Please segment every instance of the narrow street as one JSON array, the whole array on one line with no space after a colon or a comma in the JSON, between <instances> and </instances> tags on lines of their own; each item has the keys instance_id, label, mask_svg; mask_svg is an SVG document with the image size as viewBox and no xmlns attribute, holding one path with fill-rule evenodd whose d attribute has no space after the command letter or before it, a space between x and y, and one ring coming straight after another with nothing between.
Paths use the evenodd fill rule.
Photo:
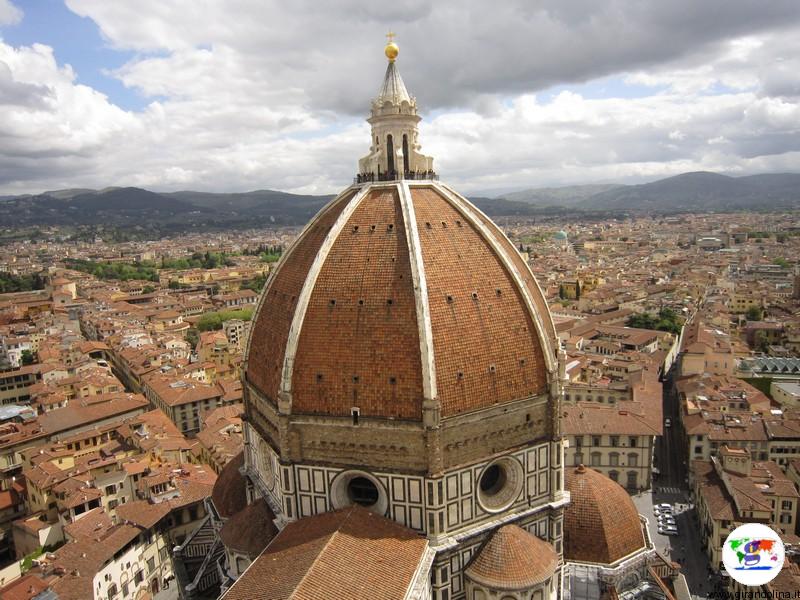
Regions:
<instances>
[{"instance_id":1,"label":"narrow street","mask_svg":"<svg viewBox=\"0 0 800 600\"><path fill-rule=\"evenodd\" d=\"M671 427L664 427L663 436L656 441L655 463L661 473L655 481L652 493L646 493L633 498L641 513L648 518L651 537L658 548L680 563L692 596L696 598L707 598L719 581L711 574L707 557L701 546L700 531L694 506L690 501L687 479L688 467L685 462L687 452L682 434L678 398L673 392L671 374L665 378L663 389L663 418L671 421ZM657 519L653 516L652 505L661 503L672 504L679 536L663 536L657 533Z\"/></svg>"}]
</instances>

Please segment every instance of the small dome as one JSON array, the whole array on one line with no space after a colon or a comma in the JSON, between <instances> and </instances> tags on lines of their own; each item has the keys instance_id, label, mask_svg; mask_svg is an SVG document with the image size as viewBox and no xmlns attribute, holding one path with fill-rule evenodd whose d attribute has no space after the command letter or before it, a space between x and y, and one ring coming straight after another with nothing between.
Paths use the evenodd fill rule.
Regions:
<instances>
[{"instance_id":1,"label":"small dome","mask_svg":"<svg viewBox=\"0 0 800 600\"><path fill-rule=\"evenodd\" d=\"M244 509L247 505L245 478L240 474L239 470L244 464L243 451L230 460L220 472L212 491L212 503L222 518L228 518Z\"/></svg>"},{"instance_id":2,"label":"small dome","mask_svg":"<svg viewBox=\"0 0 800 600\"><path fill-rule=\"evenodd\" d=\"M219 533L221 540L227 549L239 552L248 555L251 559L255 559L278 533L277 528L274 523L275 516L263 498L257 500L232 516L225 522Z\"/></svg>"},{"instance_id":3,"label":"small dome","mask_svg":"<svg viewBox=\"0 0 800 600\"><path fill-rule=\"evenodd\" d=\"M565 231L561 230L554 234L553 238L556 240L565 240L569 237Z\"/></svg>"},{"instance_id":4,"label":"small dome","mask_svg":"<svg viewBox=\"0 0 800 600\"><path fill-rule=\"evenodd\" d=\"M464 572L471 580L488 588L498 590L524 590L539 584L553 576L558 565L558 556L553 546L515 525L505 525L497 530Z\"/></svg>"},{"instance_id":5,"label":"small dome","mask_svg":"<svg viewBox=\"0 0 800 600\"><path fill-rule=\"evenodd\" d=\"M570 503L565 511L564 556L566 560L611 564L645 547L645 543L639 514L630 496L619 484L598 472L581 465L573 469L565 469L565 484L572 497Z\"/></svg>"}]
</instances>

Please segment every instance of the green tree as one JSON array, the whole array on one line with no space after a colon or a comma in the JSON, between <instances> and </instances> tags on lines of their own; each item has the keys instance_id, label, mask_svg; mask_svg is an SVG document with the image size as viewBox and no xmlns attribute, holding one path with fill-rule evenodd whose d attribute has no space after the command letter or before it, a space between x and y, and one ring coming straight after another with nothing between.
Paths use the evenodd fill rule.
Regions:
<instances>
[{"instance_id":1,"label":"green tree","mask_svg":"<svg viewBox=\"0 0 800 600\"><path fill-rule=\"evenodd\" d=\"M258 275L241 286L244 289L249 289L257 293L261 292L265 284L267 279L267 275Z\"/></svg>"},{"instance_id":2,"label":"green tree","mask_svg":"<svg viewBox=\"0 0 800 600\"><path fill-rule=\"evenodd\" d=\"M747 321L761 321L763 317L763 313L760 307L754 306L749 307L745 313L745 317Z\"/></svg>"},{"instance_id":3,"label":"green tree","mask_svg":"<svg viewBox=\"0 0 800 600\"><path fill-rule=\"evenodd\" d=\"M198 331L205 331L220 330L224 322L233 319L240 319L246 321L252 320L252 309L247 308L239 310L227 310L203 314L199 320L196 327Z\"/></svg>"},{"instance_id":4,"label":"green tree","mask_svg":"<svg viewBox=\"0 0 800 600\"><path fill-rule=\"evenodd\" d=\"M32 351L27 349L22 351L21 356L21 362L24 366L33 364L37 362L38 358L36 354Z\"/></svg>"},{"instance_id":5,"label":"green tree","mask_svg":"<svg viewBox=\"0 0 800 600\"><path fill-rule=\"evenodd\" d=\"M187 331L186 336L186 340L191 346L193 351L195 350L199 341L199 334L197 329L192 328Z\"/></svg>"},{"instance_id":6,"label":"green tree","mask_svg":"<svg viewBox=\"0 0 800 600\"><path fill-rule=\"evenodd\" d=\"M774 264L783 268L788 268L791 266L789 262L785 259L781 257L780 257L773 259L773 264Z\"/></svg>"},{"instance_id":7,"label":"green tree","mask_svg":"<svg viewBox=\"0 0 800 600\"><path fill-rule=\"evenodd\" d=\"M143 287L143 294L150 294L154 293L156 289L155 287L150 285L147 285Z\"/></svg>"}]
</instances>

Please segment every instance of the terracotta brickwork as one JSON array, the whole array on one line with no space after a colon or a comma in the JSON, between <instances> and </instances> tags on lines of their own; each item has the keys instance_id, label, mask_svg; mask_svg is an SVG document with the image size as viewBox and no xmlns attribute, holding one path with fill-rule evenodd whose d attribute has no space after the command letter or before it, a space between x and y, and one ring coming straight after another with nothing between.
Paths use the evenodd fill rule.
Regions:
<instances>
[{"instance_id":1,"label":"terracotta brickwork","mask_svg":"<svg viewBox=\"0 0 800 600\"><path fill-rule=\"evenodd\" d=\"M414 292L403 216L396 187L372 190L356 209L334 243L321 269L308 306L300 335L293 373L292 413L350 416L352 407L359 407L361 417L386 417L421 421L422 382L419 341Z\"/></svg>"},{"instance_id":2,"label":"terracotta brickwork","mask_svg":"<svg viewBox=\"0 0 800 600\"><path fill-rule=\"evenodd\" d=\"M466 570L466 575L490 590L525 590L547 581L553 577L558 566L559 557L552 545L516 525L510 524L497 529Z\"/></svg>"},{"instance_id":3,"label":"terracotta brickwork","mask_svg":"<svg viewBox=\"0 0 800 600\"><path fill-rule=\"evenodd\" d=\"M480 211L476 210L481 220L487 227L494 237L511 258L525 284L529 294L540 317L549 340L555 340L557 336L547 302L523 258L511 242L491 220Z\"/></svg>"},{"instance_id":4,"label":"terracotta brickwork","mask_svg":"<svg viewBox=\"0 0 800 600\"><path fill-rule=\"evenodd\" d=\"M546 389L547 375L540 340L517 286L491 247L454 207L434 189L411 187L426 274L432 324L438 393L443 418L539 394Z\"/></svg>"},{"instance_id":5,"label":"terracotta brickwork","mask_svg":"<svg viewBox=\"0 0 800 600\"><path fill-rule=\"evenodd\" d=\"M331 226L352 197L352 191L338 200L317 217L316 221L292 247L282 260L281 264L267 287L259 312L255 317L251 335L247 369L247 379L257 386L272 402L276 404L288 334L297 304L297 300L311 265Z\"/></svg>"},{"instance_id":6,"label":"terracotta brickwork","mask_svg":"<svg viewBox=\"0 0 800 600\"><path fill-rule=\"evenodd\" d=\"M565 560L611 564L636 551L646 547L637 510L629 494L619 485L595 470L581 466L575 468L565 467L565 488L570 492L571 500L565 512L564 553Z\"/></svg>"}]
</instances>

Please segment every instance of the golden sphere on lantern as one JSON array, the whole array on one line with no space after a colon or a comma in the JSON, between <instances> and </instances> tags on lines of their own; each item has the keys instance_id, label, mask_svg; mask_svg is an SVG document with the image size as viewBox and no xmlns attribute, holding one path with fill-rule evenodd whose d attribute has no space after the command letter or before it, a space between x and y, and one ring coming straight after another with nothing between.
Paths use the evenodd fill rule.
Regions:
<instances>
[{"instance_id":1,"label":"golden sphere on lantern","mask_svg":"<svg viewBox=\"0 0 800 600\"><path fill-rule=\"evenodd\" d=\"M399 48L397 44L393 42L389 42L385 47L385 54L388 59L392 62L396 59L399 53Z\"/></svg>"}]
</instances>

